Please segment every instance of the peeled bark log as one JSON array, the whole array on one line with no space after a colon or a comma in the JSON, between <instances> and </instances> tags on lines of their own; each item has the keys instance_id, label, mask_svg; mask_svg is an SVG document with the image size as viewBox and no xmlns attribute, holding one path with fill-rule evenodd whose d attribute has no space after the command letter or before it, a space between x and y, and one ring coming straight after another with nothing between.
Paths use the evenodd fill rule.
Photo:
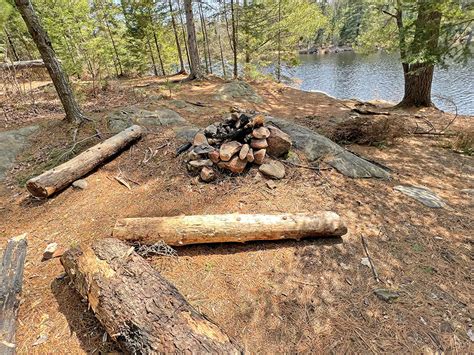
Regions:
<instances>
[{"instance_id":1,"label":"peeled bark log","mask_svg":"<svg viewBox=\"0 0 474 355\"><path fill-rule=\"evenodd\" d=\"M178 246L192 244L231 242L242 242L260 240L266 240L299 239L324 236L328 237L344 235L348 230L337 213L326 211L311 214L289 214L267 215L238 214L216 215L164 217L138 218L125 218L117 221L113 231L113 236L120 239L138 241L147 244L152 244L162 241L171 246Z\"/></svg>"},{"instance_id":2,"label":"peeled bark log","mask_svg":"<svg viewBox=\"0 0 474 355\"><path fill-rule=\"evenodd\" d=\"M135 125L130 127L110 138L88 149L67 162L47 171L40 175L29 180L26 185L28 190L33 196L38 197L45 198L67 187L73 182L88 173L93 169L108 159L122 150L134 141L140 138L145 130L142 127Z\"/></svg>"},{"instance_id":3,"label":"peeled bark log","mask_svg":"<svg viewBox=\"0 0 474 355\"><path fill-rule=\"evenodd\" d=\"M27 247L26 234L23 234L8 241L0 266L0 354L15 354L16 345L15 340L16 322L18 310L20 304L20 300L19 296L21 292L22 286L23 273Z\"/></svg>"},{"instance_id":4,"label":"peeled bark log","mask_svg":"<svg viewBox=\"0 0 474 355\"><path fill-rule=\"evenodd\" d=\"M116 239L107 238L96 241L93 245L69 250L61 257L61 262L75 287L82 297L88 299L90 306L98 319L112 338L117 341L124 351L134 354L169 353L239 353L240 349L217 325L195 310L185 299L174 286L165 279L147 262L124 243Z\"/></svg>"},{"instance_id":5,"label":"peeled bark log","mask_svg":"<svg viewBox=\"0 0 474 355\"><path fill-rule=\"evenodd\" d=\"M18 70L36 68L45 68L45 64L44 64L43 60L29 60L27 61L17 61L10 63L0 63L0 70Z\"/></svg>"}]
</instances>

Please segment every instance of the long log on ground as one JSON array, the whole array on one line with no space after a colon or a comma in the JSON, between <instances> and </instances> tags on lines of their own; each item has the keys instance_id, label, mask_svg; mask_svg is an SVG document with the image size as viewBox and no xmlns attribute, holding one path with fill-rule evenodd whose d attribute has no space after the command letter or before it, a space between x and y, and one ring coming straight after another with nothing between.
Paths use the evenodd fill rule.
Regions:
<instances>
[{"instance_id":1,"label":"long log on ground","mask_svg":"<svg viewBox=\"0 0 474 355\"><path fill-rule=\"evenodd\" d=\"M263 240L299 239L324 236L342 236L348 231L339 215L328 210L311 214L279 214L273 215L249 214L204 215L190 216L133 218L118 219L113 230L113 236L119 239L137 241L147 244L152 244L162 241L171 246L178 246L192 244L230 242L241 242Z\"/></svg>"},{"instance_id":2,"label":"long log on ground","mask_svg":"<svg viewBox=\"0 0 474 355\"><path fill-rule=\"evenodd\" d=\"M90 246L74 248L65 252L60 259L74 286L81 295L87 299L93 311L110 336L117 341L124 351L134 354L169 353L239 353L240 349L217 325L195 310L171 283L166 280L145 260L124 243L114 238L106 238L97 241Z\"/></svg>"},{"instance_id":3,"label":"long log on ground","mask_svg":"<svg viewBox=\"0 0 474 355\"><path fill-rule=\"evenodd\" d=\"M20 295L22 287L23 273L27 247L26 234L23 234L8 241L0 266L0 354L15 354L16 346L15 336L17 315L20 302Z\"/></svg>"},{"instance_id":4,"label":"long log on ground","mask_svg":"<svg viewBox=\"0 0 474 355\"><path fill-rule=\"evenodd\" d=\"M37 68L45 68L45 64L44 64L43 60L39 59L37 60L19 61L8 63L0 63L0 70L19 70Z\"/></svg>"},{"instance_id":5,"label":"long log on ground","mask_svg":"<svg viewBox=\"0 0 474 355\"><path fill-rule=\"evenodd\" d=\"M72 159L40 175L29 180L26 185L31 195L38 197L45 198L65 188L75 181L88 173L96 167L122 150L134 141L140 138L145 130L141 126L133 125L110 138L88 149Z\"/></svg>"}]
</instances>

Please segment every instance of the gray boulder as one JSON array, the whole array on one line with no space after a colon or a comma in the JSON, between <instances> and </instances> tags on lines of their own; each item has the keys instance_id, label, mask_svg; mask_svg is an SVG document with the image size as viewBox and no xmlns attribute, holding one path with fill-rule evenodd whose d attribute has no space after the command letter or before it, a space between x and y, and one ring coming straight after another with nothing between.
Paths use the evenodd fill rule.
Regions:
<instances>
[{"instance_id":1,"label":"gray boulder","mask_svg":"<svg viewBox=\"0 0 474 355\"><path fill-rule=\"evenodd\" d=\"M446 206L445 202L437 195L431 190L425 187L421 186L407 186L399 185L394 187L394 189L408 196L413 198L421 203L426 206L432 208L442 208Z\"/></svg>"},{"instance_id":2,"label":"gray boulder","mask_svg":"<svg viewBox=\"0 0 474 355\"><path fill-rule=\"evenodd\" d=\"M219 88L214 98L218 100L227 100L242 99L251 102L256 103L260 103L264 101L255 91L252 86L247 83L243 81L236 80L226 83Z\"/></svg>"},{"instance_id":3,"label":"gray boulder","mask_svg":"<svg viewBox=\"0 0 474 355\"><path fill-rule=\"evenodd\" d=\"M146 126L175 126L186 125L187 121L176 112L167 108L158 108L157 110L151 111L143 109L131 107L115 111L109 114L108 119L108 127L113 133L117 133L126 128L134 124Z\"/></svg>"},{"instance_id":4,"label":"gray boulder","mask_svg":"<svg viewBox=\"0 0 474 355\"><path fill-rule=\"evenodd\" d=\"M381 167L362 158L348 151L329 139L315 132L308 128L285 119L270 117L266 117L267 123L275 125L283 131L291 136L295 147L303 151L306 155L309 161L317 160L322 158L326 158L329 165L333 167L343 175L354 178L369 178L373 177L377 178L388 179L390 176L389 172Z\"/></svg>"},{"instance_id":5,"label":"gray boulder","mask_svg":"<svg viewBox=\"0 0 474 355\"><path fill-rule=\"evenodd\" d=\"M0 181L4 178L6 173L14 162L18 153L24 148L28 145L28 140L29 136L38 130L39 126L28 126L15 130L0 132Z\"/></svg>"}]
</instances>

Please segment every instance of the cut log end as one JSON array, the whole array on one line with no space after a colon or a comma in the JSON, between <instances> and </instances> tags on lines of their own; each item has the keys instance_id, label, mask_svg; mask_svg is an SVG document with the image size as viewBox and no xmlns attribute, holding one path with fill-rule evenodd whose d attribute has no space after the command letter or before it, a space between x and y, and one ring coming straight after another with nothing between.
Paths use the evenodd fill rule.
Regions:
<instances>
[{"instance_id":1,"label":"cut log end","mask_svg":"<svg viewBox=\"0 0 474 355\"><path fill-rule=\"evenodd\" d=\"M43 187L40 185L35 182L37 181L31 181L31 180L27 182L26 187L28 191L32 196L40 198L47 198L50 194L45 187Z\"/></svg>"}]
</instances>

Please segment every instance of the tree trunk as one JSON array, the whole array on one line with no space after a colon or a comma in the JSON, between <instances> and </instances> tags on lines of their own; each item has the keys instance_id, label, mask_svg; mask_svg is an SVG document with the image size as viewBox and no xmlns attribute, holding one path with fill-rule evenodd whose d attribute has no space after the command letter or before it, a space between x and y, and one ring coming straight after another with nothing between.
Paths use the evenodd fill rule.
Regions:
<instances>
[{"instance_id":1,"label":"tree trunk","mask_svg":"<svg viewBox=\"0 0 474 355\"><path fill-rule=\"evenodd\" d=\"M201 17L203 33L204 45L204 50L206 54L209 65L209 71L211 74L213 73L212 68L212 60L210 52L209 40L208 36L207 27L202 6L202 2L199 2L200 15Z\"/></svg>"},{"instance_id":2,"label":"tree trunk","mask_svg":"<svg viewBox=\"0 0 474 355\"><path fill-rule=\"evenodd\" d=\"M90 148L68 161L36 177L29 180L26 185L28 190L33 196L38 197L45 198L63 189L76 180L80 178L105 161L122 150L134 141L140 138L144 131L142 127L135 125L130 127L110 138Z\"/></svg>"},{"instance_id":3,"label":"tree trunk","mask_svg":"<svg viewBox=\"0 0 474 355\"><path fill-rule=\"evenodd\" d=\"M180 65L180 69L178 73L179 74L184 74L186 73L185 69L184 64L181 47L178 34L176 23L173 11L172 3L171 0L168 1L169 5L170 13L173 30L177 49Z\"/></svg>"},{"instance_id":4,"label":"tree trunk","mask_svg":"<svg viewBox=\"0 0 474 355\"><path fill-rule=\"evenodd\" d=\"M219 30L218 29L218 24L216 20L216 22L215 29L218 40L219 47L220 53L221 64L222 66L223 76L226 77L226 71L224 58L223 51L222 43Z\"/></svg>"},{"instance_id":5,"label":"tree trunk","mask_svg":"<svg viewBox=\"0 0 474 355\"><path fill-rule=\"evenodd\" d=\"M155 76L158 76L158 71L156 65L155 60L151 46L148 36L146 36L147 45L149 50L152 62L154 73Z\"/></svg>"},{"instance_id":6,"label":"tree trunk","mask_svg":"<svg viewBox=\"0 0 474 355\"><path fill-rule=\"evenodd\" d=\"M404 96L402 100L398 105L400 107L427 107L432 106L431 95L431 89L434 70L434 66L421 63L410 65L405 63L403 64L404 74Z\"/></svg>"},{"instance_id":7,"label":"tree trunk","mask_svg":"<svg viewBox=\"0 0 474 355\"><path fill-rule=\"evenodd\" d=\"M401 102L396 106L403 107L407 107L418 106L427 107L432 106L431 95L431 89L433 77L435 60L437 53L441 22L442 15L438 8L440 0L427 1L425 0L418 0L417 4L418 10L418 14L415 23L415 31L413 39L409 46L407 45L403 25L401 7L397 11L396 18L399 31L400 50L404 75L404 96ZM409 64L407 59L411 56L421 56L425 57L415 63Z\"/></svg>"},{"instance_id":8,"label":"tree trunk","mask_svg":"<svg viewBox=\"0 0 474 355\"><path fill-rule=\"evenodd\" d=\"M179 16L181 26L182 36L183 38L186 55L188 66L190 69L191 67L191 63L190 59L188 46L187 41L187 37L185 29L185 27L182 16L182 11L179 0L177 0Z\"/></svg>"},{"instance_id":9,"label":"tree trunk","mask_svg":"<svg viewBox=\"0 0 474 355\"><path fill-rule=\"evenodd\" d=\"M199 8L198 6L199 11L199 15L201 24L201 28L203 41L202 40L203 46L202 54L203 52L204 54L205 68L206 74L209 74L210 70L209 69L209 65L207 51L206 42L206 38L204 28L204 23L202 11L202 7L200 1L199 4Z\"/></svg>"},{"instance_id":10,"label":"tree trunk","mask_svg":"<svg viewBox=\"0 0 474 355\"><path fill-rule=\"evenodd\" d=\"M52 80L64 109L66 114L66 120L73 122L80 123L86 119L81 111L70 86L67 75L64 72L57 58L48 35L41 24L30 1L28 0L15 0L16 6L27 26L29 32L39 51Z\"/></svg>"},{"instance_id":11,"label":"tree trunk","mask_svg":"<svg viewBox=\"0 0 474 355\"><path fill-rule=\"evenodd\" d=\"M153 28L153 33L154 41L157 52L160 65L163 76L166 76L166 72L164 66L161 54L161 52L157 36L155 31Z\"/></svg>"},{"instance_id":12,"label":"tree trunk","mask_svg":"<svg viewBox=\"0 0 474 355\"><path fill-rule=\"evenodd\" d=\"M267 240L298 239L323 236L341 236L346 233L347 229L339 216L335 212L324 211L313 214L292 214L264 215L238 214L165 217L133 218L126 218L118 220L113 230L113 236L120 239L130 240L148 244L153 244L160 241L172 246L178 246L192 244L229 242L242 242L260 240Z\"/></svg>"},{"instance_id":13,"label":"tree trunk","mask_svg":"<svg viewBox=\"0 0 474 355\"><path fill-rule=\"evenodd\" d=\"M232 51L234 51L234 49L231 32L230 33L229 27L229 23L227 13L226 0L223 0L223 12L226 25L226 29L227 35L229 41L229 45Z\"/></svg>"},{"instance_id":14,"label":"tree trunk","mask_svg":"<svg viewBox=\"0 0 474 355\"><path fill-rule=\"evenodd\" d=\"M244 12L243 10L244 16L242 28L244 32L244 47L245 59L245 63L250 63L250 50L249 37L250 39L249 26L248 1L244 0L243 3Z\"/></svg>"},{"instance_id":15,"label":"tree trunk","mask_svg":"<svg viewBox=\"0 0 474 355\"><path fill-rule=\"evenodd\" d=\"M241 349L213 322L193 308L172 284L165 279L145 260L124 243L112 238L98 239L93 245L69 250L62 255L61 261L74 286L82 297L87 299L91 308L112 339L116 340L126 353L137 354L202 354L206 353L223 354L234 354L241 353Z\"/></svg>"},{"instance_id":16,"label":"tree trunk","mask_svg":"<svg viewBox=\"0 0 474 355\"><path fill-rule=\"evenodd\" d=\"M20 61L19 61L11 63L0 63L0 70L19 70L35 68L45 68L45 64L43 60L39 59L36 60Z\"/></svg>"},{"instance_id":17,"label":"tree trunk","mask_svg":"<svg viewBox=\"0 0 474 355\"><path fill-rule=\"evenodd\" d=\"M195 29L194 22L192 7L192 0L184 0L184 6L185 10L186 20L188 39L188 43L191 65L189 79L199 79L203 77L202 69L201 67L197 45L197 41Z\"/></svg>"},{"instance_id":18,"label":"tree trunk","mask_svg":"<svg viewBox=\"0 0 474 355\"><path fill-rule=\"evenodd\" d=\"M12 50L12 51L14 58L15 61L19 61L20 59L17 53L15 46L11 37L5 27L4 31L7 38L7 40Z\"/></svg>"},{"instance_id":19,"label":"tree trunk","mask_svg":"<svg viewBox=\"0 0 474 355\"><path fill-rule=\"evenodd\" d=\"M117 76L119 77L123 77L123 70L119 54L118 55L118 50L113 36L111 31L110 26L107 19L105 18L104 17L104 21L110 38L114 53L115 59L116 64L117 62L118 68L118 72L116 68Z\"/></svg>"},{"instance_id":20,"label":"tree trunk","mask_svg":"<svg viewBox=\"0 0 474 355\"><path fill-rule=\"evenodd\" d=\"M237 54L237 42L236 25L236 21L234 7L234 0L231 0L231 12L232 30L232 34L233 62L233 76L235 80L238 76Z\"/></svg>"},{"instance_id":21,"label":"tree trunk","mask_svg":"<svg viewBox=\"0 0 474 355\"><path fill-rule=\"evenodd\" d=\"M278 36L277 41L278 39L277 58L277 81L280 82L281 80L281 26L281 0L278 0Z\"/></svg>"},{"instance_id":22,"label":"tree trunk","mask_svg":"<svg viewBox=\"0 0 474 355\"><path fill-rule=\"evenodd\" d=\"M166 76L166 73L163 62L159 43L158 39L154 25L154 22L151 10L152 9L148 8L148 16L149 22L151 26L153 34L154 42L157 52L160 65L163 76Z\"/></svg>"},{"instance_id":23,"label":"tree trunk","mask_svg":"<svg viewBox=\"0 0 474 355\"><path fill-rule=\"evenodd\" d=\"M26 233L8 241L0 266L0 354L5 355L15 354L16 343L15 339L16 323L17 315L20 302L19 296L22 288L23 272L27 248Z\"/></svg>"}]
</instances>

